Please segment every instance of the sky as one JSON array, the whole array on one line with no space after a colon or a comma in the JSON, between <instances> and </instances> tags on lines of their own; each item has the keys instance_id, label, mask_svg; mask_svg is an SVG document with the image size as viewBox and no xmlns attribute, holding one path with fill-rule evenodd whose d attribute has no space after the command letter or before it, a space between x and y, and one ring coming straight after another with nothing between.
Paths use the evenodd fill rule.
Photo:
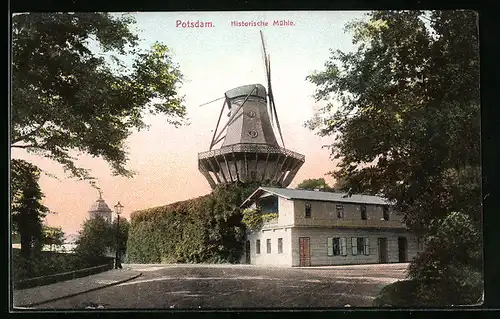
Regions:
<instances>
[{"instance_id":1,"label":"sky","mask_svg":"<svg viewBox=\"0 0 500 319\"><path fill-rule=\"evenodd\" d=\"M139 35L141 48L147 49L156 42L164 43L170 48L172 60L178 65L185 78L179 93L185 97L189 125L176 128L168 123L163 115L147 116L145 120L150 128L132 134L127 140L127 149L130 159L126 167L137 173L131 178L113 176L109 166L103 159L82 155L75 163L91 170L91 174L96 177L104 199L111 209L119 201L124 207L122 216L128 219L132 212L192 198L210 193L210 186L198 169L197 154L208 150L223 101L219 101L202 106L200 104L219 98L228 90L243 85L260 83L267 87L259 30L263 30L267 51L270 55L272 74L272 84L276 108L286 148L305 155L306 160L289 187L294 187L304 179L324 177L330 183L334 182L326 173L335 169L336 163L331 160L329 150L321 146L332 143L332 137L320 137L303 125L325 101L316 102L313 97L315 86L305 79L311 72L322 70L330 55L330 49L348 51L354 50L351 35L343 31L345 24L356 19L363 19L366 12L356 11L283 12L151 12L129 13L137 19L133 28ZM54 176L41 175L40 185L45 195L43 202L52 212L44 219L48 226L60 226L66 234L77 234L88 215L88 210L99 197L98 191L87 182L70 178L63 171L60 165L48 159L28 154L20 149L13 149L11 157L26 159ZM267 22L268 26L232 26L231 21L246 22ZM212 23L212 27L197 28L181 27L197 21ZM289 22L284 26L273 26L275 20ZM223 115L222 124L228 119Z\"/></svg>"}]
</instances>

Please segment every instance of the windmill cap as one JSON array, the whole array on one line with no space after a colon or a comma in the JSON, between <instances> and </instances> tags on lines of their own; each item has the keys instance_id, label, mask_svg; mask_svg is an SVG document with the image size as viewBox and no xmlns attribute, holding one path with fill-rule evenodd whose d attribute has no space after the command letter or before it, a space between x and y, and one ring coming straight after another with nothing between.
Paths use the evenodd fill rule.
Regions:
<instances>
[{"instance_id":1,"label":"windmill cap","mask_svg":"<svg viewBox=\"0 0 500 319\"><path fill-rule=\"evenodd\" d=\"M225 93L228 99L233 99L241 96L245 97L250 94L253 96L262 97L260 98L266 99L266 90L264 86L260 84L252 84L250 85L246 85L235 88L230 90Z\"/></svg>"}]
</instances>

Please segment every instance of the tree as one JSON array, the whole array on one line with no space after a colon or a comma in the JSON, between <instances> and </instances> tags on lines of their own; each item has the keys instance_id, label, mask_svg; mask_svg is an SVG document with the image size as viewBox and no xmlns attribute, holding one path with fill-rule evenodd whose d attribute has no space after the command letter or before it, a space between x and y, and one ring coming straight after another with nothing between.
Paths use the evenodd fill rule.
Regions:
<instances>
[{"instance_id":1,"label":"tree","mask_svg":"<svg viewBox=\"0 0 500 319\"><path fill-rule=\"evenodd\" d=\"M181 125L186 114L183 98L176 93L183 77L178 68L171 60L168 47L160 43L155 44L146 52L138 49L139 38L130 30L134 20L129 16L104 13L89 13L31 13L15 15L12 19L12 82L11 147L24 149L28 152L49 158L58 162L73 176L83 179L92 179L87 170L76 166L71 152L86 153L96 157L101 157L111 165L113 173L124 176L131 176L132 172L126 169L127 154L123 143L134 129L146 128L143 118L145 112L166 115L166 121L176 126ZM134 60L128 67L123 60L124 55Z\"/></svg>"},{"instance_id":2,"label":"tree","mask_svg":"<svg viewBox=\"0 0 500 319\"><path fill-rule=\"evenodd\" d=\"M336 177L335 184L333 185L333 189L336 191L348 191L349 189L347 186L347 184L345 178L341 177Z\"/></svg>"},{"instance_id":3,"label":"tree","mask_svg":"<svg viewBox=\"0 0 500 319\"><path fill-rule=\"evenodd\" d=\"M456 251L470 251L466 243L448 235L461 236L461 232L444 232L433 226L454 213L463 214L470 222L457 221L461 230L468 229L469 236L476 237L474 250L481 251L481 192L479 67L477 16L473 11L456 10L452 11L381 11L369 13L367 21L357 21L347 25L346 30L353 33L353 43L358 46L355 52L347 53L333 50L330 60L326 62L324 71L312 74L307 78L317 86L316 98L328 100L328 105L306 124L321 136L334 136L334 142L330 147L333 156L340 159L339 169L332 174L344 181L353 191L381 194L395 203L396 209L402 213L404 222L413 231L435 239L438 244L457 243ZM441 258L430 250L426 250L426 265L438 265L444 271L454 261ZM473 272L482 273L482 265L469 255L466 259ZM414 271L413 278L420 278Z\"/></svg>"},{"instance_id":4,"label":"tree","mask_svg":"<svg viewBox=\"0 0 500 319\"><path fill-rule=\"evenodd\" d=\"M51 251L54 248L60 247L64 244L65 240L65 235L61 227L51 227L43 225L43 236L42 243L49 246Z\"/></svg>"},{"instance_id":5,"label":"tree","mask_svg":"<svg viewBox=\"0 0 500 319\"><path fill-rule=\"evenodd\" d=\"M85 221L76 241L75 253L84 256L104 256L108 253L116 251L116 243L117 233L116 220L111 224L107 222L100 216L96 216ZM118 244L120 251L124 252L126 249L126 245L128 238L129 222L124 218L120 218L120 225L118 233Z\"/></svg>"},{"instance_id":6,"label":"tree","mask_svg":"<svg viewBox=\"0 0 500 319\"><path fill-rule=\"evenodd\" d=\"M297 189L310 190L320 190L328 192L332 192L336 190L335 189L329 186L326 182L324 178L320 178L316 179L307 179L303 181L297 185Z\"/></svg>"},{"instance_id":7,"label":"tree","mask_svg":"<svg viewBox=\"0 0 500 319\"><path fill-rule=\"evenodd\" d=\"M352 187L354 192L380 193L396 203L397 209L404 213L404 222L415 231L426 232L431 221L444 217L451 211L462 211L478 225L481 221L480 198L480 135L478 36L475 12L459 10L455 11L386 11L369 13L368 20L350 23L346 29L353 32L353 42L358 46L355 52L348 53L333 51L324 71L312 74L307 78L317 86L316 98L328 100L328 105L313 119L306 124L323 136L334 136L335 140L330 148L333 156L340 159L339 169L333 173L335 177L345 179L346 187Z\"/></svg>"},{"instance_id":8,"label":"tree","mask_svg":"<svg viewBox=\"0 0 500 319\"><path fill-rule=\"evenodd\" d=\"M86 220L83 225L82 229L79 233L76 243L75 252L80 255L87 256L105 256L109 249L114 243L110 225L100 216L96 216Z\"/></svg>"},{"instance_id":9,"label":"tree","mask_svg":"<svg viewBox=\"0 0 500 319\"><path fill-rule=\"evenodd\" d=\"M34 251L41 250L42 230L42 224L43 218L50 209L40 203L44 196L39 186L38 182L40 174L40 170L35 166L23 160L12 159L11 164L11 211L13 230L20 235L21 251L21 255L25 258L29 258Z\"/></svg>"}]
</instances>

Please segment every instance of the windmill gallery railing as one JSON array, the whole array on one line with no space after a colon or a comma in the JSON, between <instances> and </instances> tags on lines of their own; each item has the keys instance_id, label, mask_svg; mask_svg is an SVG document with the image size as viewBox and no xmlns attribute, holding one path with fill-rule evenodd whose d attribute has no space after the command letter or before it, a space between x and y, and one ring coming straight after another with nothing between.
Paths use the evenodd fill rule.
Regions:
<instances>
[{"instance_id":1,"label":"windmill gallery railing","mask_svg":"<svg viewBox=\"0 0 500 319\"><path fill-rule=\"evenodd\" d=\"M213 188L217 184L237 181L246 182L265 181L275 185L279 185L286 187L291 181L305 160L305 156L276 145L260 144L245 144L241 143L223 147L198 154L199 168Z\"/></svg>"},{"instance_id":2,"label":"windmill gallery railing","mask_svg":"<svg viewBox=\"0 0 500 319\"><path fill-rule=\"evenodd\" d=\"M220 155L227 155L225 154L244 152L248 153L281 154L287 156L292 157L302 162L306 161L305 160L305 156L299 153L277 146L266 145L252 144L235 144L237 145L227 146L222 148L200 153L198 155L198 159L204 159L209 158Z\"/></svg>"}]
</instances>

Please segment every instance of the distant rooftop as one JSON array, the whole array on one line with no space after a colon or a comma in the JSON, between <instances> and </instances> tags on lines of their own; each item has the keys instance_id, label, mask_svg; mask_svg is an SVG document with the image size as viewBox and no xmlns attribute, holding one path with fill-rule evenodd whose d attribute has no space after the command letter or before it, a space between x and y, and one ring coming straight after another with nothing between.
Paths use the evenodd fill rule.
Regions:
<instances>
[{"instance_id":1,"label":"distant rooftop","mask_svg":"<svg viewBox=\"0 0 500 319\"><path fill-rule=\"evenodd\" d=\"M354 194L349 196L345 193L316 191L296 189L285 188L263 187L259 187L253 194L249 196L241 206L245 206L251 201L260 196L264 192L268 192L287 199L295 199L315 201L341 202L348 203L366 204L383 205L388 205L390 204L385 198L377 196Z\"/></svg>"}]
</instances>

